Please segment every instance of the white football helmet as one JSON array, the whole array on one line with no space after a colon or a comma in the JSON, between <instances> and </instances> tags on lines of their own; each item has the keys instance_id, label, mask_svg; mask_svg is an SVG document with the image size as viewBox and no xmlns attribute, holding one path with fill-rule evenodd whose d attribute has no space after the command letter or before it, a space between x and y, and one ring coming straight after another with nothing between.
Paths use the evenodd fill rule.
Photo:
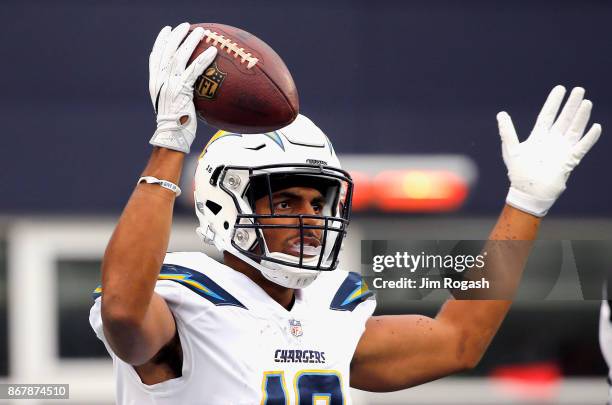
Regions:
<instances>
[{"instance_id":1,"label":"white football helmet","mask_svg":"<svg viewBox=\"0 0 612 405\"><path fill-rule=\"evenodd\" d=\"M197 215L200 222L197 232L206 243L214 244L219 251L226 251L261 271L267 279L288 288L303 288L310 284L320 272L334 270L338 265L338 257L349 221L353 185L350 175L341 169L339 161L327 136L305 116L299 115L293 123L277 131L259 134L238 134L220 131L213 136L200 156L196 172L194 197ZM275 214L271 196L274 192L294 186L315 187L321 194L325 202L320 215L294 214ZM262 230L271 229L295 229L299 237L299 243L291 246L293 254L270 251ZM270 214L259 214L255 212L255 201L267 196L269 204ZM290 224L273 224L260 220L270 218L296 219ZM319 230L320 240L313 242L313 230ZM305 232L309 234L305 244Z\"/></svg>"}]
</instances>

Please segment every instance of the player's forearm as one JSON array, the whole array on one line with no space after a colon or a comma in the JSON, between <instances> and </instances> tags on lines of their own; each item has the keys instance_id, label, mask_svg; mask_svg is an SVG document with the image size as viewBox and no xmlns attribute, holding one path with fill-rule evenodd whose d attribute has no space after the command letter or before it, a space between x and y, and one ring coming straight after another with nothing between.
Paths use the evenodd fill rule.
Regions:
<instances>
[{"instance_id":1,"label":"player's forearm","mask_svg":"<svg viewBox=\"0 0 612 405\"><path fill-rule=\"evenodd\" d=\"M510 298L517 288L532 245L532 241L536 238L541 219L512 207L506 204L489 237L491 249L487 249L488 256L486 260L489 269L496 267L495 271L501 272L505 271L511 274L499 274L495 275L497 285L493 284L494 289L499 287L497 292L487 292L497 297ZM500 326L512 303L511 299L502 299L496 300L450 300L446 302L438 314L436 319L451 325L456 331L458 355L462 356L464 363L470 367L475 366L483 355Z\"/></svg>"},{"instance_id":2,"label":"player's forearm","mask_svg":"<svg viewBox=\"0 0 612 405\"><path fill-rule=\"evenodd\" d=\"M128 318L136 321L144 319L167 248L171 227L175 194L171 191L154 184L141 183L136 188L129 200L121 216L105 252L102 268L103 312L119 318ZM142 176L152 176L178 184L185 154L163 148L155 148Z\"/></svg>"}]
</instances>

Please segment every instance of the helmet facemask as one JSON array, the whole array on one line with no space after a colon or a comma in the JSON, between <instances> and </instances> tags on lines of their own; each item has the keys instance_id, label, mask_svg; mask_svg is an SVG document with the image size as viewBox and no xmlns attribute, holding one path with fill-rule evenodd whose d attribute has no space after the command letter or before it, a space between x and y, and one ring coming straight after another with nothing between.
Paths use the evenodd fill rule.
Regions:
<instances>
[{"instance_id":1,"label":"helmet facemask","mask_svg":"<svg viewBox=\"0 0 612 405\"><path fill-rule=\"evenodd\" d=\"M350 209L353 184L349 174L340 169L311 164L287 165L280 164L255 167L226 166L221 170L218 180L219 187L231 196L236 206L237 214L231 239L231 245L240 258L257 268L270 280L290 288L299 288L304 287L314 280L320 271L331 271L338 267L338 258L350 218ZM283 191L294 187L304 187L317 190L322 207L319 213L313 214L295 212L289 213L279 213L275 206L274 199L285 196ZM281 251L275 251L266 240L266 236L287 234L287 230L294 231L289 233L291 243L284 243ZM255 211L257 200L266 207L265 213ZM236 185L242 182L243 186Z\"/></svg>"}]
</instances>

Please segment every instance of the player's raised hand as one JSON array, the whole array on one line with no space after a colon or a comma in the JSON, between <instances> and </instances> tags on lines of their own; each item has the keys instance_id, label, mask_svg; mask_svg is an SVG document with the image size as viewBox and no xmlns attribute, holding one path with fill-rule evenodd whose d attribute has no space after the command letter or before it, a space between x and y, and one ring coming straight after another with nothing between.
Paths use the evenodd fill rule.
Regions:
<instances>
[{"instance_id":1,"label":"player's raised hand","mask_svg":"<svg viewBox=\"0 0 612 405\"><path fill-rule=\"evenodd\" d=\"M579 87L574 88L557 118L566 90L563 86L556 86L549 95L537 119L529 138L523 142L519 142L512 120L506 112L499 112L497 117L502 144L502 152L511 184L506 202L514 207L537 216L544 216L566 187L566 182L571 172L600 137L601 129L600 124L593 124L587 133L584 133L588 123L592 107L591 101L583 99L585 91Z\"/></svg>"},{"instance_id":2,"label":"player's raised hand","mask_svg":"<svg viewBox=\"0 0 612 405\"><path fill-rule=\"evenodd\" d=\"M210 47L200 55L187 67L187 62L195 49L204 36L205 30L199 27L195 29L187 36L190 27L190 23L184 23L172 29L168 25L161 30L155 42L149 58L149 89L152 102L157 115L157 128L149 143L153 145L188 153L196 134L197 122L193 100L193 87L196 80L213 61L217 52L216 47Z\"/></svg>"}]
</instances>

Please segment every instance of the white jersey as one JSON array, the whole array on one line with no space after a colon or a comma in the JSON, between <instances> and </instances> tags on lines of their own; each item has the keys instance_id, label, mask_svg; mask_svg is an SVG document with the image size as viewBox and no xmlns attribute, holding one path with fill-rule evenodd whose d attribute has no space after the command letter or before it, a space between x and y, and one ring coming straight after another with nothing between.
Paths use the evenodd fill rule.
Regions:
<instances>
[{"instance_id":1,"label":"white jersey","mask_svg":"<svg viewBox=\"0 0 612 405\"><path fill-rule=\"evenodd\" d=\"M609 369L608 381L609 387L609 397L608 404L612 404L612 317L610 305L612 301L608 300L603 300L600 313L600 321L599 336L602 353L608 365Z\"/></svg>"},{"instance_id":2,"label":"white jersey","mask_svg":"<svg viewBox=\"0 0 612 405\"><path fill-rule=\"evenodd\" d=\"M154 291L164 297L175 317L183 353L182 376L154 385L144 385L132 366L122 361L113 353L104 336L101 317L101 299L97 297L90 313L90 322L98 337L103 341L113 360L117 403L123 405L164 404L268 404L350 404L349 391L350 365L356 346L375 307L375 301L358 274L341 271L324 272L307 288L296 290L295 304L288 312L248 277L198 252L168 253Z\"/></svg>"}]
</instances>

